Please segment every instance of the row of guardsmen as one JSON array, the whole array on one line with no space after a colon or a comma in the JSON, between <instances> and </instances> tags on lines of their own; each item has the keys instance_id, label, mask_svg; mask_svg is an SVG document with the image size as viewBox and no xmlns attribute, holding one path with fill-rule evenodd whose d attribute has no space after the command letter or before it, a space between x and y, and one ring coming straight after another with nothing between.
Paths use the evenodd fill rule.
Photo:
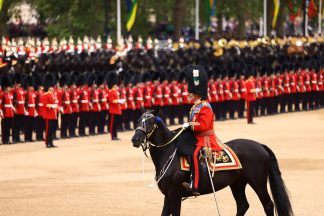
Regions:
<instances>
[{"instance_id":1,"label":"row of guardsmen","mask_svg":"<svg viewBox=\"0 0 324 216\"><path fill-rule=\"evenodd\" d=\"M57 78L51 73L42 76L38 74L27 76L18 73L11 75L1 75L0 105L2 144L10 144L10 132L12 136L12 143L22 142L20 134L24 132L24 141L32 143L34 131L37 142L46 139L46 112L45 101L49 80L52 80L57 111L53 131L60 129L60 138L92 135L110 132L112 140L117 140L117 130L130 130L135 128L142 108L148 109L161 106L161 116L171 125L176 124L175 119L179 119L177 123L182 124L187 116L192 103L188 97L188 91L184 73L161 73L157 72L144 74L112 71L107 74L89 74L66 73ZM269 68L258 72L253 71L253 67L247 67L248 72L237 77L233 72L221 76L216 72L209 75L208 92L208 99L215 113L215 120L221 120L239 118L243 118L245 110L249 123L253 123L252 116L277 114L279 112L295 111L319 108L323 106L323 80L324 72L323 68L309 68L301 67L297 70L287 67L283 67L274 71ZM78 134L75 132L78 127Z\"/></svg>"}]
</instances>

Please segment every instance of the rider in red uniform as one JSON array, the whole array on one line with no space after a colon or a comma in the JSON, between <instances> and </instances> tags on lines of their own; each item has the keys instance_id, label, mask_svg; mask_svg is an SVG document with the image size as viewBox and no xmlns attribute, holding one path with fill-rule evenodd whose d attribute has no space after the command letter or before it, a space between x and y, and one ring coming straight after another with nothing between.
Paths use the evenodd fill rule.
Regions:
<instances>
[{"instance_id":1,"label":"rider in red uniform","mask_svg":"<svg viewBox=\"0 0 324 216\"><path fill-rule=\"evenodd\" d=\"M208 93L208 77L204 69L200 66L189 66L185 69L186 77L188 82L188 86L189 98L195 102L191 109L189 119L189 123L184 123L182 127L186 128L190 127L195 134L197 141L193 156L193 166L191 166L192 174L193 184L183 182L183 186L188 189L192 189L193 195L199 195L198 189L199 179L199 174L198 155L201 149L205 147L210 148L213 150L218 151L222 150L222 146L217 142L217 138L214 132L213 126L214 120L214 114L210 104L206 101Z\"/></svg>"}]
</instances>

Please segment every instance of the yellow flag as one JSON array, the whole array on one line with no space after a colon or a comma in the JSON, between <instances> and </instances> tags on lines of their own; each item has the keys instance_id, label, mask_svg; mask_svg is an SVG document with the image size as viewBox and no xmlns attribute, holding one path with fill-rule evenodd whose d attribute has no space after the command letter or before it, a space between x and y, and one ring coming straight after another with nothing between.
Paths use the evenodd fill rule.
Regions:
<instances>
[{"instance_id":1,"label":"yellow flag","mask_svg":"<svg viewBox=\"0 0 324 216\"><path fill-rule=\"evenodd\" d=\"M0 10L1 12L3 1L5 0L0 0Z\"/></svg>"},{"instance_id":2,"label":"yellow flag","mask_svg":"<svg viewBox=\"0 0 324 216\"><path fill-rule=\"evenodd\" d=\"M275 28L276 24L279 11L280 7L280 0L274 0L274 4L275 6L274 11L274 15L272 23L272 28Z\"/></svg>"}]
</instances>

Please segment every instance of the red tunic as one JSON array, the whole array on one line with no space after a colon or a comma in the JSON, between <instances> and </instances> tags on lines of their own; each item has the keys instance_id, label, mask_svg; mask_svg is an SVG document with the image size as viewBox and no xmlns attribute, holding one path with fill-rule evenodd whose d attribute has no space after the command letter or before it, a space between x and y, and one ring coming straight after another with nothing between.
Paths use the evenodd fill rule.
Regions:
<instances>
[{"instance_id":1,"label":"red tunic","mask_svg":"<svg viewBox=\"0 0 324 216\"><path fill-rule=\"evenodd\" d=\"M312 91L319 91L319 88L317 82L317 75L313 70L311 73L311 87Z\"/></svg>"},{"instance_id":2,"label":"red tunic","mask_svg":"<svg viewBox=\"0 0 324 216\"><path fill-rule=\"evenodd\" d=\"M21 87L17 87L13 89L13 101L15 105L16 113L16 114L23 115L24 115L26 111L25 108L25 95L24 91Z\"/></svg>"},{"instance_id":3,"label":"red tunic","mask_svg":"<svg viewBox=\"0 0 324 216\"><path fill-rule=\"evenodd\" d=\"M239 100L240 100L241 96L240 98L239 87L239 81L235 80L233 80L231 84L232 95L232 99L236 101Z\"/></svg>"},{"instance_id":4,"label":"red tunic","mask_svg":"<svg viewBox=\"0 0 324 216\"><path fill-rule=\"evenodd\" d=\"M306 90L306 92L310 92L311 90L310 76L308 72L307 71L304 75L304 82Z\"/></svg>"},{"instance_id":5,"label":"red tunic","mask_svg":"<svg viewBox=\"0 0 324 216\"><path fill-rule=\"evenodd\" d=\"M46 119L51 120L55 120L57 119L58 107L58 101L54 93L50 92L46 92L44 95L44 108L45 106L43 118Z\"/></svg>"},{"instance_id":6,"label":"red tunic","mask_svg":"<svg viewBox=\"0 0 324 216\"><path fill-rule=\"evenodd\" d=\"M277 96L276 81L274 77L273 76L270 80L270 97L274 97Z\"/></svg>"},{"instance_id":7,"label":"red tunic","mask_svg":"<svg viewBox=\"0 0 324 216\"><path fill-rule=\"evenodd\" d=\"M60 104L62 114L70 114L72 113L71 102L71 98L70 91L64 91L63 93L62 91L61 99L59 101L59 106Z\"/></svg>"},{"instance_id":8,"label":"red tunic","mask_svg":"<svg viewBox=\"0 0 324 216\"><path fill-rule=\"evenodd\" d=\"M9 118L13 118L14 116L13 96L11 92L1 92L0 95L0 110L2 110L3 117Z\"/></svg>"},{"instance_id":9,"label":"red tunic","mask_svg":"<svg viewBox=\"0 0 324 216\"><path fill-rule=\"evenodd\" d=\"M166 85L163 85L163 104L164 106L171 105L171 97L170 99L171 90L168 84L164 84Z\"/></svg>"},{"instance_id":10,"label":"red tunic","mask_svg":"<svg viewBox=\"0 0 324 216\"><path fill-rule=\"evenodd\" d=\"M38 116L43 117L45 107L44 109L44 94L43 90L38 90L36 93L36 110L38 114Z\"/></svg>"},{"instance_id":11,"label":"red tunic","mask_svg":"<svg viewBox=\"0 0 324 216\"><path fill-rule=\"evenodd\" d=\"M92 111L96 112L100 112L101 110L99 98L99 93L98 89L95 89L91 88L90 91L90 102L92 106Z\"/></svg>"},{"instance_id":12,"label":"red tunic","mask_svg":"<svg viewBox=\"0 0 324 216\"><path fill-rule=\"evenodd\" d=\"M150 85L145 85L144 90L144 107L147 107L148 108L152 106L152 90Z\"/></svg>"},{"instance_id":13,"label":"red tunic","mask_svg":"<svg viewBox=\"0 0 324 216\"><path fill-rule=\"evenodd\" d=\"M84 89L81 89L79 93L79 97L80 111L87 112L89 111L89 94L86 88L82 88Z\"/></svg>"},{"instance_id":14,"label":"red tunic","mask_svg":"<svg viewBox=\"0 0 324 216\"><path fill-rule=\"evenodd\" d=\"M190 102L189 98L188 85L186 84L179 84L179 88L181 92L181 96L182 104L189 104Z\"/></svg>"},{"instance_id":15,"label":"red tunic","mask_svg":"<svg viewBox=\"0 0 324 216\"><path fill-rule=\"evenodd\" d=\"M35 117L37 115L36 108L36 95L34 91L32 90L28 90L26 96L26 107L27 115L33 117Z\"/></svg>"},{"instance_id":16,"label":"red tunic","mask_svg":"<svg viewBox=\"0 0 324 216\"><path fill-rule=\"evenodd\" d=\"M209 147L217 151L222 150L222 147L218 144L216 134L215 136L214 129L214 114L212 109L209 103L205 102L200 102L199 104L195 105L191 108L189 120L191 121L189 122L197 122L200 124L192 126L192 130L194 131L197 141L196 146L206 147L204 146Z\"/></svg>"},{"instance_id":17,"label":"red tunic","mask_svg":"<svg viewBox=\"0 0 324 216\"><path fill-rule=\"evenodd\" d=\"M256 100L255 87L255 83L253 79L250 79L246 81L246 87L247 91L246 98L247 101L254 101Z\"/></svg>"},{"instance_id":18,"label":"red tunic","mask_svg":"<svg viewBox=\"0 0 324 216\"><path fill-rule=\"evenodd\" d=\"M259 99L263 98L262 84L262 80L261 77L257 77L255 80L255 85L256 91L255 95L256 93L256 98Z\"/></svg>"},{"instance_id":19,"label":"red tunic","mask_svg":"<svg viewBox=\"0 0 324 216\"><path fill-rule=\"evenodd\" d=\"M135 110L134 94L134 90L133 87L129 86L127 88L127 93L126 91L127 95L126 101L127 103L127 108L131 110Z\"/></svg>"},{"instance_id":20,"label":"red tunic","mask_svg":"<svg viewBox=\"0 0 324 216\"><path fill-rule=\"evenodd\" d=\"M126 96L127 92L126 87L122 87L121 89L120 87L120 99L122 99L126 100ZM121 103L121 108L122 110L126 110L127 108L127 103L123 103L122 105Z\"/></svg>"},{"instance_id":21,"label":"red tunic","mask_svg":"<svg viewBox=\"0 0 324 216\"><path fill-rule=\"evenodd\" d=\"M163 106L163 99L162 88L160 84L159 84L155 87L154 96L153 94L154 100L154 105L157 106Z\"/></svg>"},{"instance_id":22,"label":"red tunic","mask_svg":"<svg viewBox=\"0 0 324 216\"><path fill-rule=\"evenodd\" d=\"M109 107L108 104L108 94L106 90L101 88L99 91L99 98L101 110L103 110L107 111Z\"/></svg>"},{"instance_id":23,"label":"red tunic","mask_svg":"<svg viewBox=\"0 0 324 216\"><path fill-rule=\"evenodd\" d=\"M139 109L144 106L143 97L143 92L142 88L136 88L134 89L135 95L135 108L138 109Z\"/></svg>"},{"instance_id":24,"label":"red tunic","mask_svg":"<svg viewBox=\"0 0 324 216\"><path fill-rule=\"evenodd\" d=\"M286 94L290 94L290 78L288 74L285 74L283 77L283 86L284 84L283 93Z\"/></svg>"},{"instance_id":25,"label":"red tunic","mask_svg":"<svg viewBox=\"0 0 324 216\"><path fill-rule=\"evenodd\" d=\"M76 88L73 88L70 92L70 97L71 105L72 113L78 113L79 111L79 106L78 101L79 97L78 92Z\"/></svg>"},{"instance_id":26,"label":"red tunic","mask_svg":"<svg viewBox=\"0 0 324 216\"><path fill-rule=\"evenodd\" d=\"M224 99L227 101L232 99L232 97L230 89L230 81L226 80L225 79L222 83L224 84L222 84L224 88Z\"/></svg>"},{"instance_id":27,"label":"red tunic","mask_svg":"<svg viewBox=\"0 0 324 216\"><path fill-rule=\"evenodd\" d=\"M241 96L242 99L245 99L246 95L246 81L244 79L240 79L239 83Z\"/></svg>"},{"instance_id":28,"label":"red tunic","mask_svg":"<svg viewBox=\"0 0 324 216\"><path fill-rule=\"evenodd\" d=\"M283 80L281 76L280 75L276 77L276 85L277 93L278 95L282 95L283 91Z\"/></svg>"},{"instance_id":29,"label":"red tunic","mask_svg":"<svg viewBox=\"0 0 324 216\"><path fill-rule=\"evenodd\" d=\"M224 101L224 92L223 85L221 81L219 81L218 83L217 81L217 86L218 98L220 102Z\"/></svg>"},{"instance_id":30,"label":"red tunic","mask_svg":"<svg viewBox=\"0 0 324 216\"><path fill-rule=\"evenodd\" d=\"M174 105L179 105L180 103L180 93L181 93L179 88L178 87L177 83L172 83L171 86L171 100L172 100L171 104Z\"/></svg>"},{"instance_id":31,"label":"red tunic","mask_svg":"<svg viewBox=\"0 0 324 216\"><path fill-rule=\"evenodd\" d=\"M269 77L265 76L262 78L262 86L263 96L266 97L270 97L270 84Z\"/></svg>"},{"instance_id":32,"label":"red tunic","mask_svg":"<svg viewBox=\"0 0 324 216\"><path fill-rule=\"evenodd\" d=\"M121 115L122 113L121 108L119 103L115 103L112 101L117 100L119 100L119 93L116 89L112 88L114 89L110 89L108 94L109 108L109 113L112 114Z\"/></svg>"},{"instance_id":33,"label":"red tunic","mask_svg":"<svg viewBox=\"0 0 324 216\"><path fill-rule=\"evenodd\" d=\"M209 98L210 102L214 103L212 102L217 102L218 99L217 90L215 83L216 82L210 82L209 85L209 89L208 87L209 92L210 100Z\"/></svg>"},{"instance_id":34,"label":"red tunic","mask_svg":"<svg viewBox=\"0 0 324 216\"><path fill-rule=\"evenodd\" d=\"M296 93L297 91L297 75L295 74L291 74L289 75L290 79L290 87L291 93Z\"/></svg>"}]
</instances>

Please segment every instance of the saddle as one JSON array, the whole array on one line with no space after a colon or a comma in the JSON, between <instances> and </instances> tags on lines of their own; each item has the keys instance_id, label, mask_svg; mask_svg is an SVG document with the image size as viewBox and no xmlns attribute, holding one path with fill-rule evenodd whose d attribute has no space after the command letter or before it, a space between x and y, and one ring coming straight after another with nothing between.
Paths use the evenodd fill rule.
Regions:
<instances>
[{"instance_id":1,"label":"saddle","mask_svg":"<svg viewBox=\"0 0 324 216\"><path fill-rule=\"evenodd\" d=\"M207 158L208 166L209 170L212 172L218 171L229 170L241 169L243 167L242 166L237 156L233 150L228 146L224 144L224 149L221 151L216 152L208 148L204 148L200 153L200 154L199 158L204 166L205 162L205 158ZM190 171L190 164L186 156L180 156L180 166L182 171Z\"/></svg>"}]
</instances>

